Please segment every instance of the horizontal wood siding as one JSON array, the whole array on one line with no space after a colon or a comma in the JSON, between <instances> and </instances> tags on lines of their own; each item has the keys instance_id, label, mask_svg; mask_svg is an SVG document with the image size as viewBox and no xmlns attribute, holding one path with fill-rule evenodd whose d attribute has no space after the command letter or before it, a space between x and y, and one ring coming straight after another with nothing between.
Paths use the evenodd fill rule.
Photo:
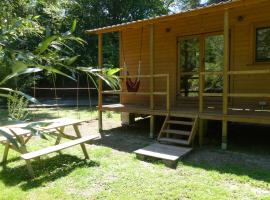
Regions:
<instances>
[{"instance_id":1,"label":"horizontal wood siding","mask_svg":"<svg viewBox=\"0 0 270 200\"><path fill-rule=\"evenodd\" d=\"M270 27L270 3L260 3L262 4L251 7L246 7L241 9L233 10L231 13L232 33L231 62L231 70L251 70L270 69L270 64L254 64L254 41L255 37L254 32L254 25L267 21ZM231 92L236 93L270 93L270 74L265 74L263 75L237 75L231 77ZM233 107L249 107L254 109L259 108L259 101L267 101L270 106L270 99L262 98L234 98L230 101L233 103ZM243 16L243 20L238 20L239 16Z\"/></svg>"},{"instance_id":2,"label":"horizontal wood siding","mask_svg":"<svg viewBox=\"0 0 270 200\"><path fill-rule=\"evenodd\" d=\"M141 29L128 29L124 31L123 30L122 35L123 39L122 40L123 43L122 48L122 57L121 62L123 67L123 62L124 56L126 60L126 64L130 75L137 75L137 72L140 58L141 38ZM149 75L150 71L149 66L149 27L144 27L143 33L142 48L141 74L142 75ZM122 100L121 98L122 103L127 104L140 104L149 105L149 97L145 96L133 95L123 95ZM147 92L149 91L150 79L148 78L141 78L139 91L142 92ZM123 80L122 87L126 90L125 82ZM123 68L123 75L125 71Z\"/></svg>"},{"instance_id":3,"label":"horizontal wood siding","mask_svg":"<svg viewBox=\"0 0 270 200\"><path fill-rule=\"evenodd\" d=\"M177 71L177 39L181 37L219 31L223 31L224 12L216 12L218 13L204 14L200 16L195 16L187 18L181 18L155 24L155 49L154 74L170 74L170 100L172 106L178 104L176 97L178 80ZM230 54L230 70L247 70L270 69L270 64L254 64L252 59L253 55L252 51L254 38L252 33L254 29L254 24L269 21L270 26L270 2L266 2L251 6L229 10L231 39ZM239 76L230 76L230 92L237 93L270 93L270 75L243 75ZM139 59L140 39L141 29L129 29L122 32L123 36L123 48L125 52L126 61L131 75L136 74ZM149 61L149 39L150 27L145 25L143 39L143 50L141 74L150 74ZM255 108L258 107L259 101L267 101L270 106L269 99L247 98L230 98L230 106L235 107L242 105L250 105ZM122 96L122 103L133 104L142 104L149 105L150 96ZM166 82L165 78L156 78L154 84L155 91L166 91ZM140 91L149 91L150 87L150 79L142 79L141 84ZM161 96L155 96L155 105L165 105L166 98ZM208 96L209 102L212 102L212 98ZM243 20L238 20L241 15ZM120 62L123 63L123 56ZM206 98L206 104L208 103Z\"/></svg>"}]
</instances>

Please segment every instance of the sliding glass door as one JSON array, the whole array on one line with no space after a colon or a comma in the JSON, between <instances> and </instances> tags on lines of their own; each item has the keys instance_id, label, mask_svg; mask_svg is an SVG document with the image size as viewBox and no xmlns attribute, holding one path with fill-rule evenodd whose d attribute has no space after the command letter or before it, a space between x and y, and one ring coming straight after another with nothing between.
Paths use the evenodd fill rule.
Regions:
<instances>
[{"instance_id":1,"label":"sliding glass door","mask_svg":"<svg viewBox=\"0 0 270 200\"><path fill-rule=\"evenodd\" d=\"M180 101L186 99L190 102L198 102L199 90L199 76L200 72L223 72L223 63L224 47L223 34L219 34L204 34L188 37L178 38L178 43L178 92L177 96ZM222 93L223 87L223 81L222 74L215 73L217 74L206 74L204 77L204 93Z\"/></svg>"}]
</instances>

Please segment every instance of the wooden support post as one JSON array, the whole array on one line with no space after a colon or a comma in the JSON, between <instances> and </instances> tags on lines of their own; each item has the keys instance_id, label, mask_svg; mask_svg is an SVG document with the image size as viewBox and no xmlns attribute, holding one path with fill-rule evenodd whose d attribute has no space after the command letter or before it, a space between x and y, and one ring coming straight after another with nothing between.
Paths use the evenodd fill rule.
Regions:
<instances>
[{"instance_id":1,"label":"wooden support post","mask_svg":"<svg viewBox=\"0 0 270 200\"><path fill-rule=\"evenodd\" d=\"M229 78L228 80L229 61L229 41L230 43L229 34L229 12L230 11L226 10L224 16L224 61L223 80L223 114L222 131L222 149L227 149L227 129L228 123L227 124L228 105L228 84Z\"/></svg>"},{"instance_id":2,"label":"wooden support post","mask_svg":"<svg viewBox=\"0 0 270 200\"><path fill-rule=\"evenodd\" d=\"M103 79L99 78L98 83L98 120L99 132L102 132L103 128L102 123L102 80ZM103 66L103 53L102 46L103 48L102 41L102 33L98 34L98 65L100 70L102 70ZM102 73L102 72L103 71L99 72Z\"/></svg>"},{"instance_id":3,"label":"wooden support post","mask_svg":"<svg viewBox=\"0 0 270 200\"><path fill-rule=\"evenodd\" d=\"M204 133L205 128L204 127L204 121L205 120L201 119L199 121L199 145L202 146L203 145Z\"/></svg>"},{"instance_id":4,"label":"wooden support post","mask_svg":"<svg viewBox=\"0 0 270 200\"><path fill-rule=\"evenodd\" d=\"M200 66L199 73L200 71L199 78L199 112L202 113L203 111L204 101L203 101L204 96L203 96L205 84L205 75L201 73L205 72L205 41L204 37L200 37Z\"/></svg>"},{"instance_id":5,"label":"wooden support post","mask_svg":"<svg viewBox=\"0 0 270 200\"><path fill-rule=\"evenodd\" d=\"M170 78L168 74L167 76L167 86L166 91L167 95L166 104L166 109L169 115L170 109Z\"/></svg>"},{"instance_id":6,"label":"wooden support post","mask_svg":"<svg viewBox=\"0 0 270 200\"><path fill-rule=\"evenodd\" d=\"M81 143L80 145L84 154L85 158L85 159L89 159L89 155L88 155L86 147L84 143ZM78 138L81 138L82 137L78 127L78 125L73 125L74 130Z\"/></svg>"},{"instance_id":7,"label":"wooden support post","mask_svg":"<svg viewBox=\"0 0 270 200\"><path fill-rule=\"evenodd\" d=\"M227 148L227 135L228 127L228 123L226 119L224 119L222 123L222 143L221 148L224 150L228 149Z\"/></svg>"},{"instance_id":8,"label":"wooden support post","mask_svg":"<svg viewBox=\"0 0 270 200\"><path fill-rule=\"evenodd\" d=\"M154 24L150 25L150 53L149 51L150 55L150 77L151 75L150 82L150 93L151 91L150 100L150 108L151 110L154 109L154 79L153 74L154 76L154 25L152 25Z\"/></svg>"},{"instance_id":9,"label":"wooden support post","mask_svg":"<svg viewBox=\"0 0 270 200\"><path fill-rule=\"evenodd\" d=\"M153 110L155 106L154 103L154 69L154 26L152 23L150 26L150 42L149 40L150 46L150 77L151 75L150 82L150 93L151 91L150 100L150 109ZM155 123L154 122L155 118L154 115L151 115L150 118L150 133L149 137L152 138L154 138L155 127Z\"/></svg>"},{"instance_id":10,"label":"wooden support post","mask_svg":"<svg viewBox=\"0 0 270 200\"><path fill-rule=\"evenodd\" d=\"M119 65L124 70L120 70L120 76L124 76L125 77L124 82L126 82L126 70L128 70L124 68L127 66L124 66L124 62L123 49L123 32L121 31L117 34L119 34L119 61L118 59ZM119 81L120 79L120 84L121 88L123 88L125 84L123 84L123 81L120 77ZM119 96L120 99L120 103L121 105L123 101L122 100L123 97L121 93Z\"/></svg>"},{"instance_id":11,"label":"wooden support post","mask_svg":"<svg viewBox=\"0 0 270 200\"><path fill-rule=\"evenodd\" d=\"M150 135L149 136L151 139L154 138L155 126L155 117L156 116L152 115L150 117Z\"/></svg>"},{"instance_id":12,"label":"wooden support post","mask_svg":"<svg viewBox=\"0 0 270 200\"><path fill-rule=\"evenodd\" d=\"M199 73L200 71L199 78L199 113L202 113L204 109L204 95L203 97L204 89L205 79L205 75L201 74L205 71L204 54L205 54L204 50L205 46L204 41L205 39L202 37L200 37L200 66ZM204 133L205 129L204 125L204 121L203 119L199 119L199 145L202 146L204 141Z\"/></svg>"},{"instance_id":13,"label":"wooden support post","mask_svg":"<svg viewBox=\"0 0 270 200\"><path fill-rule=\"evenodd\" d=\"M123 126L127 126L133 124L135 121L135 115L132 113L122 112L121 115L121 125Z\"/></svg>"}]
</instances>

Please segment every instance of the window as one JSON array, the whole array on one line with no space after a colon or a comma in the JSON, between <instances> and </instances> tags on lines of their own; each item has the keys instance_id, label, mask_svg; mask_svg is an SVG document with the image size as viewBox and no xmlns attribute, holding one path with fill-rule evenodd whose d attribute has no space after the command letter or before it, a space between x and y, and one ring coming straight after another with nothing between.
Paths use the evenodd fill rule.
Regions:
<instances>
[{"instance_id":1,"label":"window","mask_svg":"<svg viewBox=\"0 0 270 200\"><path fill-rule=\"evenodd\" d=\"M256 62L270 62L270 27L265 27L261 28L257 28L256 31L256 54L255 56Z\"/></svg>"}]
</instances>

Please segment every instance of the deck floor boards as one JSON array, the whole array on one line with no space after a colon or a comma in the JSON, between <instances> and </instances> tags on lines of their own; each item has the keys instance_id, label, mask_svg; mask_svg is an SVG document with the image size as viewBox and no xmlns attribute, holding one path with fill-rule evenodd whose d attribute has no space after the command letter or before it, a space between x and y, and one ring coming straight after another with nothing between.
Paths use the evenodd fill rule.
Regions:
<instances>
[{"instance_id":1,"label":"deck floor boards","mask_svg":"<svg viewBox=\"0 0 270 200\"><path fill-rule=\"evenodd\" d=\"M263 124L270 124L270 110L253 110L249 109L229 108L228 115L224 116L221 108L207 108L201 113L199 113L198 108L186 105L184 106L171 107L170 111L170 115L173 116L192 118L198 115L200 119L215 120L222 120L226 117L228 121L235 122L254 123ZM168 113L164 107L155 107L155 109L150 109L149 106L145 105L118 104L117 104L112 104L108 105L103 105L102 108L103 111L109 111L124 112L141 114L150 115L162 116L166 116Z\"/></svg>"}]
</instances>

